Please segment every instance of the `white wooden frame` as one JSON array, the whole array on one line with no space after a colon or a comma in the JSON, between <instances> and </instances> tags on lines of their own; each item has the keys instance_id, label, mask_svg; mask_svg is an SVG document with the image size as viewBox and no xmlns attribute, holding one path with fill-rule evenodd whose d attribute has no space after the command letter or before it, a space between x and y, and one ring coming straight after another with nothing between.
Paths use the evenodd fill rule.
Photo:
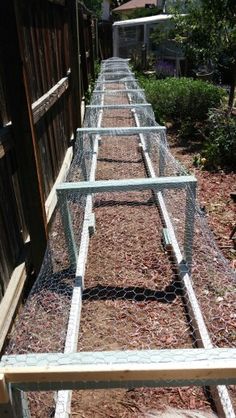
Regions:
<instances>
[{"instance_id":1,"label":"white wooden frame","mask_svg":"<svg viewBox=\"0 0 236 418\"><path fill-rule=\"evenodd\" d=\"M69 197L70 193L75 193L89 195L96 193L104 192L142 190L151 190L160 191L166 189L179 189L184 188L187 186L194 188L196 187L196 180L194 176L179 176L175 177L160 177L140 179L111 180L103 181L92 181L78 182L62 183L57 187L58 201L61 208L62 220L71 261L74 266L79 256L76 247L70 214L68 208L67 197ZM193 218L188 221L190 222L194 222Z\"/></svg>"},{"instance_id":2,"label":"white wooden frame","mask_svg":"<svg viewBox=\"0 0 236 418\"><path fill-rule=\"evenodd\" d=\"M217 405L222 416L229 418L235 417L225 384L236 384L236 349L213 348L211 341L202 316L192 285L187 266L180 251L162 193L165 188L181 188L187 185L195 191L196 179L192 176L168 177L157 177L150 159L143 135L147 130L140 128L137 114L133 104L132 107L138 130L129 131L128 135L139 134L144 159L150 178L146 179L138 179L105 181L95 182L95 175L99 136L112 134L123 135L128 128L111 129L87 128L79 130L80 134L91 133L96 135L94 145L92 165L89 182L71 183L64 183L57 187L58 197L62 205L66 200L66 195L72 191L86 194L87 198L81 244L78 256L76 274L77 284L73 293L65 353L38 354L3 356L0 363L0 415L9 418L29 418L26 406L24 412L20 407L15 414L14 408L25 400L22 391L60 390L62 396L63 404L67 406L71 389L77 389L129 387L149 386L153 387L164 386L183 386L191 384L205 386L218 384L216 390L219 401ZM155 350L145 350L73 353L77 343L82 297L83 280L89 239L89 226L92 227L92 209L91 194L103 191L143 190L150 189L155 193L156 199L169 239L169 243L177 265L180 278L182 282L190 315L197 333L198 341L203 348L187 349ZM158 132L165 133L164 127L158 127ZM100 108L100 118L104 107L103 103Z\"/></svg>"},{"instance_id":3,"label":"white wooden frame","mask_svg":"<svg viewBox=\"0 0 236 418\"><path fill-rule=\"evenodd\" d=\"M111 387L138 387L144 385L156 387L161 386L183 386L191 383L197 386L208 385L217 380L224 384L236 384L236 349L215 348L213 349L176 349L112 351L94 352L35 354L3 356L0 363L0 403L4 404L8 398L8 389L6 385L10 384L24 391L58 390L64 383L71 389L84 389L92 387L98 388Z\"/></svg>"}]
</instances>

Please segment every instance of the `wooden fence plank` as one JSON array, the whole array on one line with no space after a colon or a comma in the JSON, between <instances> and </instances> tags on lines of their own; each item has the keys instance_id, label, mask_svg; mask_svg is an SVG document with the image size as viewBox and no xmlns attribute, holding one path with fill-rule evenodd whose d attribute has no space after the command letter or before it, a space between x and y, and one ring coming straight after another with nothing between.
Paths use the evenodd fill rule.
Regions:
<instances>
[{"instance_id":1,"label":"wooden fence plank","mask_svg":"<svg viewBox=\"0 0 236 418\"><path fill-rule=\"evenodd\" d=\"M86 43L84 30L84 26L83 22L84 22L82 6L78 8L79 26L79 30L80 50L81 60L82 78L84 94L87 91L89 87L88 70L86 54L86 46L85 48Z\"/></svg>"},{"instance_id":2,"label":"wooden fence plank","mask_svg":"<svg viewBox=\"0 0 236 418\"><path fill-rule=\"evenodd\" d=\"M12 137L12 132L11 127L7 126L7 127L0 128L0 158L4 157L9 150L12 149L13 144Z\"/></svg>"},{"instance_id":3,"label":"wooden fence plank","mask_svg":"<svg viewBox=\"0 0 236 418\"><path fill-rule=\"evenodd\" d=\"M69 170L73 155L73 151L71 146L67 151L60 171L52 189L45 203L46 217L47 215L47 222L49 222L51 218L53 212L56 206L57 202L56 188L58 184L65 180L67 174Z\"/></svg>"},{"instance_id":4,"label":"wooden fence plank","mask_svg":"<svg viewBox=\"0 0 236 418\"><path fill-rule=\"evenodd\" d=\"M20 183L22 194L22 201L27 224L32 243L31 251L32 257L32 262L37 272L40 267L46 244L46 219L43 199L42 182L36 150L36 140L33 125L32 116L29 111L29 99L27 95L25 67L22 63L21 47L18 40L18 35L21 30L19 19L17 24L13 0L6 2L0 2L0 15L4 16L3 24L1 26L1 35L4 60L3 64L6 76L6 91L10 107L12 122L12 129L15 140L14 144L18 166ZM18 23L19 33L17 30Z\"/></svg>"},{"instance_id":5,"label":"wooden fence plank","mask_svg":"<svg viewBox=\"0 0 236 418\"><path fill-rule=\"evenodd\" d=\"M12 323L13 318L24 286L25 282L27 276L25 263L23 263L17 266L12 275L6 291L2 300L0 304L0 352L4 345L5 339Z\"/></svg>"},{"instance_id":6,"label":"wooden fence plank","mask_svg":"<svg viewBox=\"0 0 236 418\"><path fill-rule=\"evenodd\" d=\"M79 57L80 51L79 35L78 18L78 6L77 2L73 0L69 0L69 24L70 28L69 33L70 62L71 66L70 83L71 92L73 105L72 107L73 129L74 136L77 127L80 127L82 123L81 118L81 110L80 110L82 98L81 89L81 84L80 61Z\"/></svg>"},{"instance_id":7,"label":"wooden fence plank","mask_svg":"<svg viewBox=\"0 0 236 418\"><path fill-rule=\"evenodd\" d=\"M54 86L46 93L42 96L36 101L32 104L33 119L35 124L52 106L53 106L62 95L68 88L69 84L68 83L68 77L64 77Z\"/></svg>"}]
</instances>

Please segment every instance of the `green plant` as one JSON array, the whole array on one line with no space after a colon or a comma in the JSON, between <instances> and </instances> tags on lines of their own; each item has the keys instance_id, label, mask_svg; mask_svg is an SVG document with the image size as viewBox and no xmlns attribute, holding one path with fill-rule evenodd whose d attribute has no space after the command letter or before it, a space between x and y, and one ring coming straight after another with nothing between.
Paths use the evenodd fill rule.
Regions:
<instances>
[{"instance_id":1,"label":"green plant","mask_svg":"<svg viewBox=\"0 0 236 418\"><path fill-rule=\"evenodd\" d=\"M236 84L236 19L236 4L235 0L188 0L187 5L187 14L178 13L174 13L174 25L175 38L182 46L189 61L193 63L197 66L204 64L208 64L210 60L214 67L220 69L219 64L224 60L227 64L228 69L231 75L230 82L229 108L232 109L234 98L234 92Z\"/></svg>"},{"instance_id":2,"label":"green plant","mask_svg":"<svg viewBox=\"0 0 236 418\"><path fill-rule=\"evenodd\" d=\"M94 63L94 79L96 80L98 77L101 69L101 65L99 61L97 59Z\"/></svg>"},{"instance_id":3,"label":"green plant","mask_svg":"<svg viewBox=\"0 0 236 418\"><path fill-rule=\"evenodd\" d=\"M85 103L86 105L90 103L91 97L96 84L96 80L99 74L101 66L98 60L97 59L94 63L94 78L91 77L91 75L89 75L89 87L87 91L85 93Z\"/></svg>"},{"instance_id":4,"label":"green plant","mask_svg":"<svg viewBox=\"0 0 236 418\"><path fill-rule=\"evenodd\" d=\"M202 154L206 159L206 166L213 168L222 168L229 167L235 169L236 153L236 120L235 116L230 115L225 111L217 109L209 111L209 115L206 128L206 136L207 138L204 145L204 149Z\"/></svg>"},{"instance_id":5,"label":"green plant","mask_svg":"<svg viewBox=\"0 0 236 418\"><path fill-rule=\"evenodd\" d=\"M198 168L201 169L203 169L205 167L206 161L207 161L205 157L204 157L200 154L199 153L195 155L193 159L193 165Z\"/></svg>"},{"instance_id":6,"label":"green plant","mask_svg":"<svg viewBox=\"0 0 236 418\"><path fill-rule=\"evenodd\" d=\"M160 123L172 122L175 126L189 131L191 127L196 125L197 123L206 121L209 109L219 107L225 94L224 90L212 84L198 80L194 80L190 78L175 78L173 77L162 80L158 80L154 77L150 78L139 77L139 82L145 90L145 93L148 101L152 104L157 121Z\"/></svg>"},{"instance_id":7,"label":"green plant","mask_svg":"<svg viewBox=\"0 0 236 418\"><path fill-rule=\"evenodd\" d=\"M180 125L179 131L178 132L178 136L181 140L182 142L191 138L197 133L196 125L192 119L190 118L186 118L186 120L183 120Z\"/></svg>"}]
</instances>

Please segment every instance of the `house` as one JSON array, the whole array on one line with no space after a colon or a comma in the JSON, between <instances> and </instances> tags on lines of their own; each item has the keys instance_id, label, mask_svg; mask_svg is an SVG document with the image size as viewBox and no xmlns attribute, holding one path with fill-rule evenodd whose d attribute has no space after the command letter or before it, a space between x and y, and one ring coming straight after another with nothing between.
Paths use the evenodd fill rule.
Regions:
<instances>
[{"instance_id":1,"label":"house","mask_svg":"<svg viewBox=\"0 0 236 418\"><path fill-rule=\"evenodd\" d=\"M150 8L157 8L162 11L164 1L162 0L131 0L127 2L114 9L113 8L113 12L117 13L123 18L124 18L133 12L139 9Z\"/></svg>"},{"instance_id":2,"label":"house","mask_svg":"<svg viewBox=\"0 0 236 418\"><path fill-rule=\"evenodd\" d=\"M174 6L178 5L178 7L182 13L185 13L187 4L187 0L131 0L113 9L112 12L119 14L122 19L124 19L130 15L134 11L143 9L148 8L157 8L160 12L165 13L171 13L171 8ZM103 1L107 1L109 0L105 0Z\"/></svg>"}]
</instances>

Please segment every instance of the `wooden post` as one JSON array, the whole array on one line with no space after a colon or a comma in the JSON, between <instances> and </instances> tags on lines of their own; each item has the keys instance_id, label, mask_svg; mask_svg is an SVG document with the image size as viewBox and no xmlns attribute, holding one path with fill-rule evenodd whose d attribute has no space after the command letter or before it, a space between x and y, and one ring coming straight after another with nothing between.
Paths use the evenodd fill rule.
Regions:
<instances>
[{"instance_id":1,"label":"wooden post","mask_svg":"<svg viewBox=\"0 0 236 418\"><path fill-rule=\"evenodd\" d=\"M77 135L77 141L79 145L79 151L81 154L81 169L83 177L83 180L88 180L88 176L86 164L86 156L84 150L84 144L83 137L83 133L78 132Z\"/></svg>"},{"instance_id":2,"label":"wooden post","mask_svg":"<svg viewBox=\"0 0 236 418\"><path fill-rule=\"evenodd\" d=\"M95 48L96 60L100 59L99 58L99 40L98 25L98 19L94 19L95 31Z\"/></svg>"},{"instance_id":3,"label":"wooden post","mask_svg":"<svg viewBox=\"0 0 236 418\"><path fill-rule=\"evenodd\" d=\"M113 55L118 57L119 55L119 39L118 26L113 26Z\"/></svg>"},{"instance_id":4,"label":"wooden post","mask_svg":"<svg viewBox=\"0 0 236 418\"><path fill-rule=\"evenodd\" d=\"M89 56L90 62L91 76L94 81L95 79L95 74L94 57L93 41L92 30L93 30L92 25L92 20L91 16L88 16L88 28L89 46Z\"/></svg>"},{"instance_id":5,"label":"wooden post","mask_svg":"<svg viewBox=\"0 0 236 418\"><path fill-rule=\"evenodd\" d=\"M3 64L6 80L6 89L10 110L12 122L12 129L14 137L14 144L18 166L23 207L31 240L31 261L36 272L39 270L46 247L46 218L44 204L40 166L31 108L31 104L27 93L26 76L19 38L16 17L16 13L13 0L5 2L0 2L0 14L3 18L1 24L1 54L4 58Z\"/></svg>"},{"instance_id":6,"label":"wooden post","mask_svg":"<svg viewBox=\"0 0 236 418\"><path fill-rule=\"evenodd\" d=\"M184 251L186 262L188 267L189 273L191 272L192 258L193 247L194 231L195 211L196 189L196 183L192 183L187 186L186 191L186 198L185 221L185 232L184 247Z\"/></svg>"},{"instance_id":7,"label":"wooden post","mask_svg":"<svg viewBox=\"0 0 236 418\"><path fill-rule=\"evenodd\" d=\"M30 418L30 414L27 399L27 395L23 392L17 389L12 387L6 383L4 374L0 374L0 414L1 418Z\"/></svg>"},{"instance_id":8,"label":"wooden post","mask_svg":"<svg viewBox=\"0 0 236 418\"><path fill-rule=\"evenodd\" d=\"M80 112L81 122L80 126L82 126L84 115L82 108L82 101L84 94L84 89L82 77L81 57L81 49L80 30L80 21L79 8L79 4L78 0L76 0L76 29L77 47L78 67L79 88L78 95L79 93L80 107Z\"/></svg>"},{"instance_id":9,"label":"wooden post","mask_svg":"<svg viewBox=\"0 0 236 418\"><path fill-rule=\"evenodd\" d=\"M72 100L73 126L74 136L76 128L81 126L81 113L80 109L82 97L81 92L80 81L80 74L79 51L79 37L78 30L77 1L69 0L68 5L69 19L70 23L69 28L69 35L70 57L71 70L70 81L70 85L72 96Z\"/></svg>"},{"instance_id":10,"label":"wooden post","mask_svg":"<svg viewBox=\"0 0 236 418\"><path fill-rule=\"evenodd\" d=\"M166 134L165 132L161 132L160 134L159 145L159 176L163 176L165 175L165 171L166 153L166 148L164 143L164 139Z\"/></svg>"},{"instance_id":11,"label":"wooden post","mask_svg":"<svg viewBox=\"0 0 236 418\"><path fill-rule=\"evenodd\" d=\"M76 265L77 255L77 249L74 235L73 230L72 221L70 213L69 205L68 204L67 198L66 196L62 196L62 194L58 193L58 202L61 214L62 223L66 241L68 249L71 267Z\"/></svg>"},{"instance_id":12,"label":"wooden post","mask_svg":"<svg viewBox=\"0 0 236 418\"><path fill-rule=\"evenodd\" d=\"M84 31L83 16L83 12L81 8L81 6L78 7L79 25L79 32L80 46L81 62L82 76L84 93L86 93L88 89L89 86L88 75L87 61L85 43Z\"/></svg>"}]
</instances>

